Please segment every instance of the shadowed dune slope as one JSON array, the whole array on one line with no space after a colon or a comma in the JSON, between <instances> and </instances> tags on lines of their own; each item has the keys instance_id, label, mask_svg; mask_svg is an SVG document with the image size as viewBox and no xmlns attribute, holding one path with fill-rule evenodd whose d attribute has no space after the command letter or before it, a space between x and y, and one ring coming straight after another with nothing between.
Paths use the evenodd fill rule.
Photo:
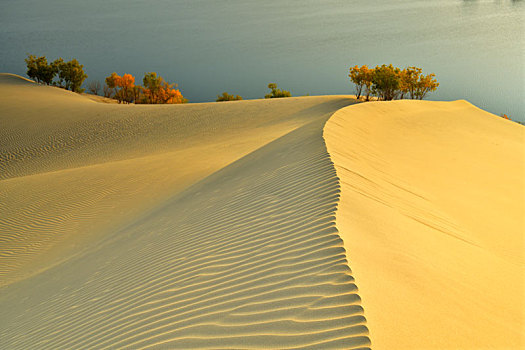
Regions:
<instances>
[{"instance_id":1,"label":"shadowed dune slope","mask_svg":"<svg viewBox=\"0 0 525 350\"><path fill-rule=\"evenodd\" d=\"M524 333L525 225L525 127L480 110L466 102L395 101L362 104L340 110L327 122L324 133L328 149L341 181L341 200L338 207L336 225L345 243L365 309L374 349L522 349L525 345Z\"/></svg>"},{"instance_id":2,"label":"shadowed dune slope","mask_svg":"<svg viewBox=\"0 0 525 350\"><path fill-rule=\"evenodd\" d=\"M14 75L0 74L0 141L0 196L3 204L0 208L0 286L19 280L82 253L83 249L109 232L114 232L194 183L277 138L312 121L328 117L336 110L356 101L346 97L319 97L235 102L161 106L112 105L94 102L84 97L58 88L39 85Z\"/></svg>"},{"instance_id":3,"label":"shadowed dune slope","mask_svg":"<svg viewBox=\"0 0 525 350\"><path fill-rule=\"evenodd\" d=\"M367 349L370 343L358 292L334 221L340 186L321 133L327 118L336 110L353 102L346 97L321 97L176 106L126 106L99 104L55 88L40 86L4 74L0 80L0 103L8 107L1 112L2 129L0 251L3 285L0 289L0 349L136 349L140 348L251 349Z\"/></svg>"}]
</instances>

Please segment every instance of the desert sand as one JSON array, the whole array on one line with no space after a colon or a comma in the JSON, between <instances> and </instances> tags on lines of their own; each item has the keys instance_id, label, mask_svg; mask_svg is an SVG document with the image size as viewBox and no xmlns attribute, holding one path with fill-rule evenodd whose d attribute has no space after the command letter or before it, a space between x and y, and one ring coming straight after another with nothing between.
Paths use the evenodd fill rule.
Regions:
<instances>
[{"instance_id":1,"label":"desert sand","mask_svg":"<svg viewBox=\"0 0 525 350\"><path fill-rule=\"evenodd\" d=\"M465 102L400 101L359 103L350 96L325 96L161 106L110 104L53 87L39 85L15 75L0 74L0 348L5 349L211 349L392 349L519 348L525 344L521 335L524 325L524 263L525 133L523 127L485 112Z\"/></svg>"},{"instance_id":2,"label":"desert sand","mask_svg":"<svg viewBox=\"0 0 525 350\"><path fill-rule=\"evenodd\" d=\"M373 348L382 349L522 349L525 345L524 301L525 297L525 127L478 109L465 101L448 102L406 101L399 101L362 104L337 111L326 124L325 135L328 149L341 181L341 198L338 208L336 225L343 239L362 299Z\"/></svg>"}]
</instances>

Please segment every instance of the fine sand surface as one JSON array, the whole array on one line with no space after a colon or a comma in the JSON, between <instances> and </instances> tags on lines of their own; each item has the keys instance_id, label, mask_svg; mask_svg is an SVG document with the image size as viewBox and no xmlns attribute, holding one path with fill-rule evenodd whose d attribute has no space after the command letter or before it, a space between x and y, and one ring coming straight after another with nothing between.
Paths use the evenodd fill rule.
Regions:
<instances>
[{"instance_id":1,"label":"fine sand surface","mask_svg":"<svg viewBox=\"0 0 525 350\"><path fill-rule=\"evenodd\" d=\"M357 289L335 226L335 213L339 192L338 181L322 137L322 128L329 115L354 101L346 97L317 97L176 106L122 106L98 103L58 89L31 84L12 76L4 76L0 85L1 104L9 107L2 112L2 164L1 263L4 287L0 290L0 348L4 349L207 348L219 349L318 348L364 348L370 343Z\"/></svg>"},{"instance_id":2,"label":"fine sand surface","mask_svg":"<svg viewBox=\"0 0 525 350\"><path fill-rule=\"evenodd\" d=\"M525 299L525 127L475 108L467 102L394 101L396 102L363 104L339 110L326 124L324 135L341 184L341 200L338 207L336 225L344 241L362 299L373 348L380 349L525 349L524 303Z\"/></svg>"},{"instance_id":3,"label":"fine sand surface","mask_svg":"<svg viewBox=\"0 0 525 350\"><path fill-rule=\"evenodd\" d=\"M463 101L451 102L404 101L357 104L350 96L328 96L163 106L119 105L33 83L15 75L0 74L0 349L370 349L518 349L523 346L524 304L525 128L485 112Z\"/></svg>"},{"instance_id":4,"label":"fine sand surface","mask_svg":"<svg viewBox=\"0 0 525 350\"><path fill-rule=\"evenodd\" d=\"M0 217L0 232L7 234L2 243L2 263L0 267L0 285L44 269L79 252L78 248L115 230L167 200L180 191L264 145L309 122L326 118L338 109L351 103L350 99L343 97L296 98L285 101L254 101L171 106L128 106L97 103L76 94L56 88L37 85L11 75L2 75L1 80L0 103L2 107L0 135L2 142L0 158L0 189L4 205Z\"/></svg>"}]
</instances>

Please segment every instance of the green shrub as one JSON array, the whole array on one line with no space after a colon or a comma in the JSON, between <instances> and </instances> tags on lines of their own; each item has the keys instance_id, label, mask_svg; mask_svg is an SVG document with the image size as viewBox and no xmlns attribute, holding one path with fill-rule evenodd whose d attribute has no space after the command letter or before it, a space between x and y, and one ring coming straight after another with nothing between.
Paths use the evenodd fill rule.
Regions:
<instances>
[{"instance_id":1,"label":"green shrub","mask_svg":"<svg viewBox=\"0 0 525 350\"><path fill-rule=\"evenodd\" d=\"M216 102L229 101L243 100L244 99L240 96L238 95L231 95L226 92L223 92L222 95L217 95L217 97Z\"/></svg>"},{"instance_id":2,"label":"green shrub","mask_svg":"<svg viewBox=\"0 0 525 350\"><path fill-rule=\"evenodd\" d=\"M59 58L52 63L57 65L58 69L59 86L71 91L75 92L80 93L84 91L81 87L85 79L88 77L83 70L83 65L79 64L79 63L76 59L66 62L61 58Z\"/></svg>"},{"instance_id":3,"label":"green shrub","mask_svg":"<svg viewBox=\"0 0 525 350\"><path fill-rule=\"evenodd\" d=\"M66 63L61 57L50 64L48 64L46 56L37 57L33 55L29 55L25 60L28 69L27 74L29 77L34 79L39 83L44 83L48 85L52 84L75 92L80 93L84 91L81 87L87 76L83 70L83 65L80 65L76 58ZM58 73L58 82L53 81Z\"/></svg>"},{"instance_id":4,"label":"green shrub","mask_svg":"<svg viewBox=\"0 0 525 350\"><path fill-rule=\"evenodd\" d=\"M400 83L400 69L394 67L390 64L389 66L383 65L380 67L376 67L372 75L372 91L381 99L385 101L392 100L397 96Z\"/></svg>"},{"instance_id":5,"label":"green shrub","mask_svg":"<svg viewBox=\"0 0 525 350\"><path fill-rule=\"evenodd\" d=\"M277 89L277 84L275 83L270 83L268 86L268 87L271 91L270 93L265 95L265 97L266 99L271 98L278 98L291 97L291 93L289 91Z\"/></svg>"},{"instance_id":6,"label":"green shrub","mask_svg":"<svg viewBox=\"0 0 525 350\"><path fill-rule=\"evenodd\" d=\"M33 55L29 55L25 60L27 67L27 76L35 80L39 83L44 83L48 85L52 84L54 78L58 72L58 66L54 63L48 64L46 56L37 57Z\"/></svg>"}]
</instances>

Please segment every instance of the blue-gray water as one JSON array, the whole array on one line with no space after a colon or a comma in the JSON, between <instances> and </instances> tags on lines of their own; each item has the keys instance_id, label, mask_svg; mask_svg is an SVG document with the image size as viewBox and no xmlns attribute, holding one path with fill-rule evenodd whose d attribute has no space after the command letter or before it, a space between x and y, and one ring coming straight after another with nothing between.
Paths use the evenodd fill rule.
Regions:
<instances>
[{"instance_id":1,"label":"blue-gray water","mask_svg":"<svg viewBox=\"0 0 525 350\"><path fill-rule=\"evenodd\" d=\"M47 56L50 60L60 56L66 59L77 58L84 66L89 80L101 80L112 72L134 74L140 82L144 72L155 71L171 82L177 82L182 92L192 102L211 101L224 90L248 98L260 98L267 92L266 85L272 81L296 95L312 94L345 94L354 92L347 75L349 66L391 63L400 67L415 65L436 74L441 86L428 98L434 100L466 99L478 106L496 114L506 113L514 119L525 121L524 32L525 5L524 1L398 0L285 0L84 0L0 0L0 71L25 74L25 59L27 53Z\"/></svg>"}]
</instances>

